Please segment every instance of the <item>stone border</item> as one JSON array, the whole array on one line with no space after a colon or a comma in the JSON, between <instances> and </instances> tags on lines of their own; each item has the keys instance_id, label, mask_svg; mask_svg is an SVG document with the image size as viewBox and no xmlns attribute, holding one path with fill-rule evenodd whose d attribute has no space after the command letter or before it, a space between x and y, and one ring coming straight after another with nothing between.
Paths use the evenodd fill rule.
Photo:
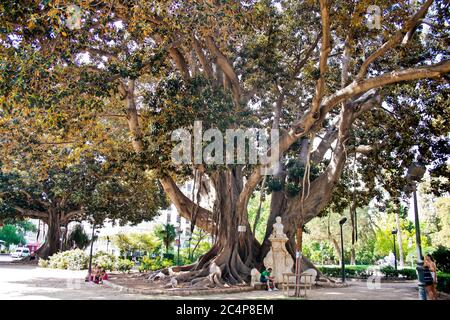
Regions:
<instances>
[{"instance_id":1,"label":"stone border","mask_svg":"<svg viewBox=\"0 0 450 320\"><path fill-rule=\"evenodd\" d=\"M108 286L121 292L129 293L133 294L154 295L159 295L182 296L201 296L215 294L226 294L246 292L254 291L255 289L249 286L243 287L238 287L222 289L164 289L158 289L152 290L132 288L117 284L107 280L104 280L103 283Z\"/></svg>"}]
</instances>

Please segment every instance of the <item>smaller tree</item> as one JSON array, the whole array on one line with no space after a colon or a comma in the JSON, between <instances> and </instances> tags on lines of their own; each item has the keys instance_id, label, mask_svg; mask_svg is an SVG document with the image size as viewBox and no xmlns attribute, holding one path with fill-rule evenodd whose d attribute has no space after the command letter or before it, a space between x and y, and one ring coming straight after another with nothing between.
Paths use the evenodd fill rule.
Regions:
<instances>
[{"instance_id":1,"label":"smaller tree","mask_svg":"<svg viewBox=\"0 0 450 320\"><path fill-rule=\"evenodd\" d=\"M18 244L26 244L26 242L23 233L18 230L15 226L10 224L7 224L0 228L0 240L3 240L5 245L8 250L11 244L17 245Z\"/></svg>"},{"instance_id":2,"label":"smaller tree","mask_svg":"<svg viewBox=\"0 0 450 320\"><path fill-rule=\"evenodd\" d=\"M170 253L169 252L170 245L173 243L176 238L176 232L175 227L171 224L161 224L163 225L158 225L155 229L154 233L156 237L162 240L166 250L166 254Z\"/></svg>"},{"instance_id":3,"label":"smaller tree","mask_svg":"<svg viewBox=\"0 0 450 320\"><path fill-rule=\"evenodd\" d=\"M200 256L207 252L211 247L211 242L207 241L208 235L208 233L207 233L201 229L197 228L193 233L191 242L189 243L190 247L188 249L188 260L195 260Z\"/></svg>"},{"instance_id":4,"label":"smaller tree","mask_svg":"<svg viewBox=\"0 0 450 320\"><path fill-rule=\"evenodd\" d=\"M450 272L450 249L440 245L437 248L432 254L432 256L434 259L438 270L446 273Z\"/></svg>"},{"instance_id":5,"label":"smaller tree","mask_svg":"<svg viewBox=\"0 0 450 320\"><path fill-rule=\"evenodd\" d=\"M135 246L137 247L139 251L143 251L147 253L147 254L156 251L157 247L158 247L159 241L153 234L147 233L135 233L130 235L130 237Z\"/></svg>"},{"instance_id":6,"label":"smaller tree","mask_svg":"<svg viewBox=\"0 0 450 320\"><path fill-rule=\"evenodd\" d=\"M84 230L84 229L81 224L77 224L72 230L69 235L68 238L68 242L70 246L73 246L74 243L78 248L83 250L84 249L88 246L91 240Z\"/></svg>"},{"instance_id":7,"label":"smaller tree","mask_svg":"<svg viewBox=\"0 0 450 320\"><path fill-rule=\"evenodd\" d=\"M37 228L35 224L28 220L7 219L6 219L4 220L4 224L7 224L14 225L19 233L25 234L27 232L37 232Z\"/></svg>"},{"instance_id":8,"label":"smaller tree","mask_svg":"<svg viewBox=\"0 0 450 320\"><path fill-rule=\"evenodd\" d=\"M127 235L122 233L119 233L113 237L113 243L120 251L122 255L126 258L128 253L137 250L137 246L135 242L133 242L131 238Z\"/></svg>"}]
</instances>

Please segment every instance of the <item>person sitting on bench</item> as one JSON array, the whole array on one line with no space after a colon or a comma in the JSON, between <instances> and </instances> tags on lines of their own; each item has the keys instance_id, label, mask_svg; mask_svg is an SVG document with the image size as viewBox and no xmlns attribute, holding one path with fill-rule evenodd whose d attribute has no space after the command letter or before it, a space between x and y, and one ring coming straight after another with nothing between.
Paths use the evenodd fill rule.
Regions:
<instances>
[{"instance_id":1,"label":"person sitting on bench","mask_svg":"<svg viewBox=\"0 0 450 320\"><path fill-rule=\"evenodd\" d=\"M277 290L275 282L274 277L271 276L272 268L267 268L269 269L265 270L261 273L260 280L261 283L266 283L267 285L267 290L270 291L274 290L275 291L279 291ZM271 283L273 288L272 290L271 285Z\"/></svg>"}]
</instances>

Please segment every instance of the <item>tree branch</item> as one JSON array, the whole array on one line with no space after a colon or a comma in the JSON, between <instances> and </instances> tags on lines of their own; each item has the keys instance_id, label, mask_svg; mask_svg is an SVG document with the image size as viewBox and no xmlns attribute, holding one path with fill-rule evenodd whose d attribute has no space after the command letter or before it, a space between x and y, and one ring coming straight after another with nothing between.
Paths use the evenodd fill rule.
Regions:
<instances>
[{"instance_id":1,"label":"tree branch","mask_svg":"<svg viewBox=\"0 0 450 320\"><path fill-rule=\"evenodd\" d=\"M299 60L294 69L293 75L292 77L294 81L300 72L305 64L309 61L312 54L317 46L319 41L322 36L323 32L319 32L321 33L318 33L315 40L314 41L306 51L305 55L302 60Z\"/></svg>"},{"instance_id":2,"label":"tree branch","mask_svg":"<svg viewBox=\"0 0 450 320\"><path fill-rule=\"evenodd\" d=\"M322 106L323 112L321 112L322 115L326 113L339 103L354 96L368 91L377 88L387 85L407 81L429 78L437 78L442 76L442 75L450 72L450 61L448 60L437 64L424 66L389 72L380 76L368 79L362 82L355 81L346 87L338 91L323 101Z\"/></svg>"},{"instance_id":3,"label":"tree branch","mask_svg":"<svg viewBox=\"0 0 450 320\"><path fill-rule=\"evenodd\" d=\"M170 56L174 61L177 67L181 73L182 77L185 81L189 79L190 79L189 67L184 57L179 49L172 47L170 47L168 51Z\"/></svg>"},{"instance_id":4,"label":"tree branch","mask_svg":"<svg viewBox=\"0 0 450 320\"><path fill-rule=\"evenodd\" d=\"M85 214L85 211L82 209L78 210L75 210L62 215L61 220L62 223L66 224L68 223L78 216Z\"/></svg>"},{"instance_id":5,"label":"tree branch","mask_svg":"<svg viewBox=\"0 0 450 320\"><path fill-rule=\"evenodd\" d=\"M205 73L207 79L211 81L215 80L214 79L213 70L211 64L211 63L206 56L203 51L203 49L199 41L195 36L196 35L192 35L191 40L192 38L192 44L195 51Z\"/></svg>"},{"instance_id":6,"label":"tree branch","mask_svg":"<svg viewBox=\"0 0 450 320\"><path fill-rule=\"evenodd\" d=\"M322 23L322 40L320 58L319 66L320 76L317 82L316 87L316 92L312 104L311 112L316 113L319 109L320 105L324 93L325 85L325 75L327 67L328 56L331 50L330 45L330 26L329 9L329 5L328 0L320 0L321 15Z\"/></svg>"},{"instance_id":7,"label":"tree branch","mask_svg":"<svg viewBox=\"0 0 450 320\"><path fill-rule=\"evenodd\" d=\"M420 21L427 13L429 8L435 0L427 0L425 4L421 7L419 11L409 19L401 30L397 31L395 35L381 46L381 47L368 57L363 63L356 77L356 80L359 81L364 78L367 72L368 68L372 63L391 49L401 42L405 35L406 35L414 30L416 26Z\"/></svg>"},{"instance_id":8,"label":"tree branch","mask_svg":"<svg viewBox=\"0 0 450 320\"><path fill-rule=\"evenodd\" d=\"M178 187L174 181L170 176L165 176L160 178L160 182L181 216L190 221L192 217L192 213L196 212L196 225L200 228L209 233L213 233L213 226L208 218L212 216L212 214L210 211L196 204L184 194Z\"/></svg>"},{"instance_id":9,"label":"tree branch","mask_svg":"<svg viewBox=\"0 0 450 320\"><path fill-rule=\"evenodd\" d=\"M332 125L326 133L324 137L311 156L311 161L316 164L321 162L333 143L337 138L338 136L338 131L336 127Z\"/></svg>"},{"instance_id":10,"label":"tree branch","mask_svg":"<svg viewBox=\"0 0 450 320\"><path fill-rule=\"evenodd\" d=\"M18 206L13 206L14 209L23 215L27 217L34 218L42 219L46 219L48 218L48 214L47 213L33 210L27 209L22 208Z\"/></svg>"},{"instance_id":11,"label":"tree branch","mask_svg":"<svg viewBox=\"0 0 450 320\"><path fill-rule=\"evenodd\" d=\"M207 36L205 40L206 41L206 45L211 53L216 59L217 64L221 69L227 76L231 82L232 88L233 97L235 104L239 104L241 100L241 91L239 79L231 63L228 59L219 49L211 36Z\"/></svg>"}]
</instances>

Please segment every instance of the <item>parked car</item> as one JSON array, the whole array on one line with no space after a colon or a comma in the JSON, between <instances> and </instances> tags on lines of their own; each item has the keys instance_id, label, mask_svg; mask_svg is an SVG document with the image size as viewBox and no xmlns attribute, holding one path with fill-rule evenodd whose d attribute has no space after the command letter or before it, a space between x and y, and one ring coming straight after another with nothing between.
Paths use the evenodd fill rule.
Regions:
<instances>
[{"instance_id":1,"label":"parked car","mask_svg":"<svg viewBox=\"0 0 450 320\"><path fill-rule=\"evenodd\" d=\"M11 254L11 257L19 259L20 258L24 258L30 256L30 250L27 248L17 248L16 251Z\"/></svg>"}]
</instances>

